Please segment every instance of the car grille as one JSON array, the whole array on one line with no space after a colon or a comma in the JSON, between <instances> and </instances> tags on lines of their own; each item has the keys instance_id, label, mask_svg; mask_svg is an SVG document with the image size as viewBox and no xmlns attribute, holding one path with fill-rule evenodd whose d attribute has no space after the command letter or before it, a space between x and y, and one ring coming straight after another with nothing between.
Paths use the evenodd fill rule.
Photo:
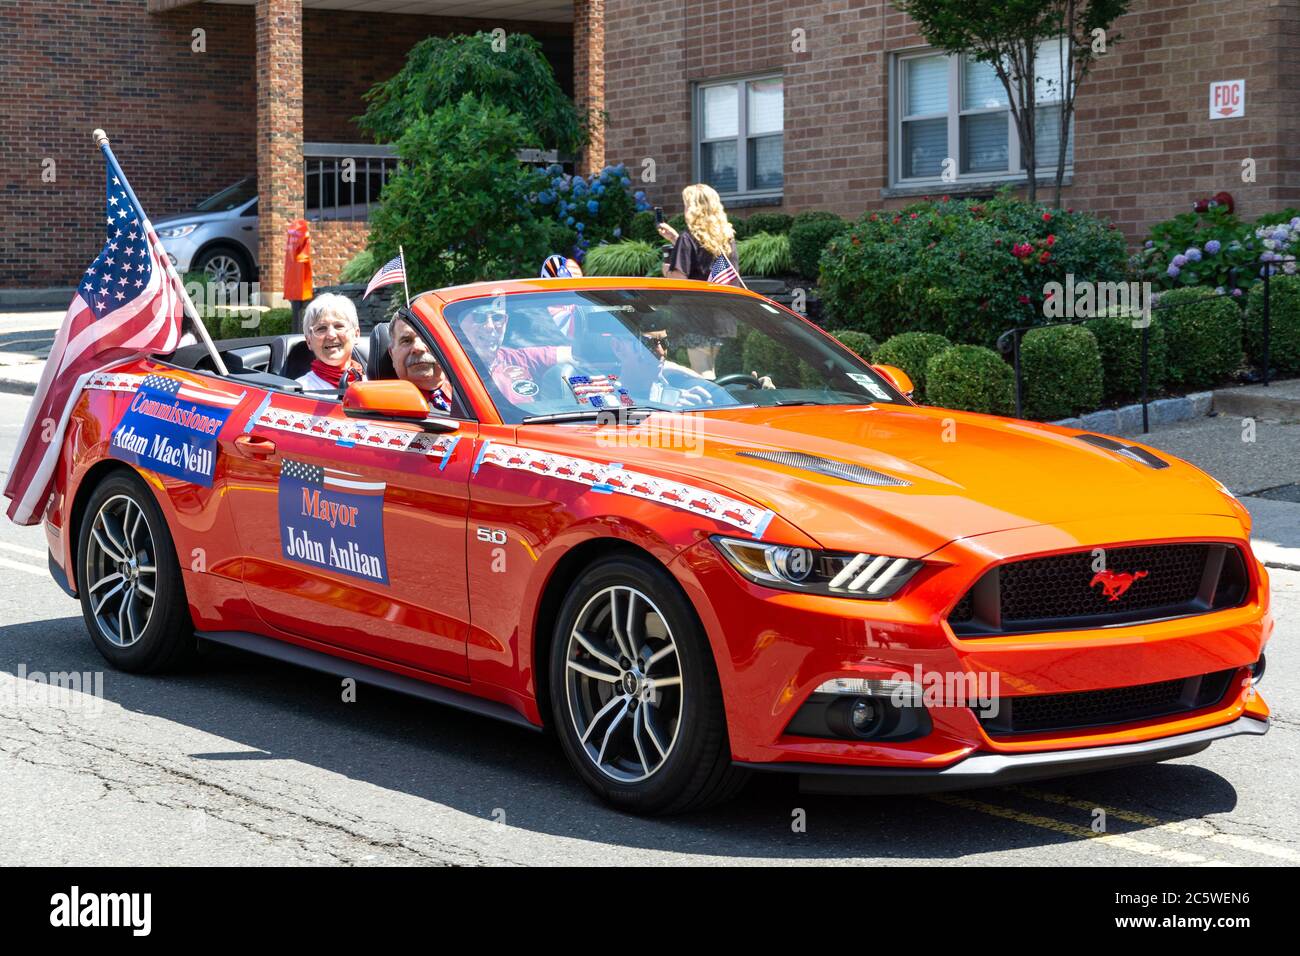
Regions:
<instances>
[{"instance_id":1,"label":"car grille","mask_svg":"<svg viewBox=\"0 0 1300 956\"><path fill-rule=\"evenodd\" d=\"M1142 685L1083 692L1019 696L998 698L995 716L985 716L977 709L976 714L986 732L993 736L1036 732L1059 731L1118 724L1184 713L1220 703L1229 688L1235 668L1209 674Z\"/></svg>"},{"instance_id":2,"label":"car grille","mask_svg":"<svg viewBox=\"0 0 1300 956\"><path fill-rule=\"evenodd\" d=\"M955 634L968 638L998 634L1105 627L1186 616L1237 606L1245 601L1249 583L1241 550L1227 544L1195 542L1104 548L1106 578L1093 571L1099 554L1093 549L1010 562L989 570L956 605L947 617Z\"/></svg>"}]
</instances>

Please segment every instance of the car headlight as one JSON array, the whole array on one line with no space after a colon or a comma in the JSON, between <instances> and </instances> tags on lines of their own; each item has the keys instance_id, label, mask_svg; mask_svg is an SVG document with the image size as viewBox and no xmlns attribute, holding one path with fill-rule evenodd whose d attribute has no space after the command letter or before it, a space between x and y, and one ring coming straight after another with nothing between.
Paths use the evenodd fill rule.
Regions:
<instances>
[{"instance_id":1,"label":"car headlight","mask_svg":"<svg viewBox=\"0 0 1300 956\"><path fill-rule=\"evenodd\" d=\"M170 226L157 230L157 235L162 239L175 239L182 238L191 234L196 229L198 224L182 224L184 225Z\"/></svg>"},{"instance_id":2,"label":"car headlight","mask_svg":"<svg viewBox=\"0 0 1300 956\"><path fill-rule=\"evenodd\" d=\"M774 588L816 594L878 600L894 596L922 567L922 561L876 554L819 550L715 535L712 540L729 563L744 577L753 582Z\"/></svg>"}]
</instances>

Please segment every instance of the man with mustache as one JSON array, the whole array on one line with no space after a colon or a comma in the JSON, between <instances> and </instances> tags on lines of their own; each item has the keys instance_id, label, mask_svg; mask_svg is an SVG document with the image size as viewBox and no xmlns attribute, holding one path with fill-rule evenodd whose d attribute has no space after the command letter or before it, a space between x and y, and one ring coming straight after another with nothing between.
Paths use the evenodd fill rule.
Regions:
<instances>
[{"instance_id":1,"label":"man with mustache","mask_svg":"<svg viewBox=\"0 0 1300 956\"><path fill-rule=\"evenodd\" d=\"M417 386L428 401L431 411L449 413L451 409L451 391L444 370L423 339L409 323L400 316L390 322L390 337L389 354L398 378L411 382Z\"/></svg>"}]
</instances>

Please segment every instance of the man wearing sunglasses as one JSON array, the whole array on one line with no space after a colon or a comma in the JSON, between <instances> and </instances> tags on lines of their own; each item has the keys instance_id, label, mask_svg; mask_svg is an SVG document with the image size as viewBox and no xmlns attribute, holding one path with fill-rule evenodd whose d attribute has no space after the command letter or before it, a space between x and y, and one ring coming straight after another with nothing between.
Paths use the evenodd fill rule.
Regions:
<instances>
[{"instance_id":1,"label":"man wearing sunglasses","mask_svg":"<svg viewBox=\"0 0 1300 956\"><path fill-rule=\"evenodd\" d=\"M502 345L508 319L506 311L498 305L492 304L471 310L462 321L462 330L468 344L486 365L496 387L513 405L531 404L540 390L539 380L545 372L559 363L572 361L573 351L571 346L548 346L506 347Z\"/></svg>"}]
</instances>

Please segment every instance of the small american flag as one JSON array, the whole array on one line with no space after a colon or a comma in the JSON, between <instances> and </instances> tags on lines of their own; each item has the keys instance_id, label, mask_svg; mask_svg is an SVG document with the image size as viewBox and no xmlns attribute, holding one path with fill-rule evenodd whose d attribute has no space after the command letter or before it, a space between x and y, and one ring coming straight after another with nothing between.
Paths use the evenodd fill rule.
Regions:
<instances>
[{"instance_id":1,"label":"small american flag","mask_svg":"<svg viewBox=\"0 0 1300 956\"><path fill-rule=\"evenodd\" d=\"M17 444L4 492L11 500L6 514L17 524L28 525L40 522L48 501L67 422L85 383L96 370L120 361L149 354L172 352L179 343L184 312L183 290L163 248L105 141L101 146L106 160L106 239L101 252L84 273L53 344Z\"/></svg>"},{"instance_id":2,"label":"small american flag","mask_svg":"<svg viewBox=\"0 0 1300 956\"><path fill-rule=\"evenodd\" d=\"M406 279L403 257L399 252L399 257L395 257L380 268L371 279L364 294L363 299L368 297L375 289L398 283L404 283Z\"/></svg>"},{"instance_id":3,"label":"small american flag","mask_svg":"<svg viewBox=\"0 0 1300 956\"><path fill-rule=\"evenodd\" d=\"M740 276L725 254L717 257L711 265L708 282L716 284L731 285L739 284Z\"/></svg>"},{"instance_id":4,"label":"small american flag","mask_svg":"<svg viewBox=\"0 0 1300 956\"><path fill-rule=\"evenodd\" d=\"M356 494L371 495L382 495L387 485L383 482L373 482L361 480L361 476L357 474L284 458L281 467L282 476L295 479L304 483Z\"/></svg>"},{"instance_id":5,"label":"small american flag","mask_svg":"<svg viewBox=\"0 0 1300 956\"><path fill-rule=\"evenodd\" d=\"M183 382L177 379L167 376L152 374L143 378L142 386L170 394L182 399L209 405L217 405L232 408L240 404L245 393L235 396Z\"/></svg>"}]
</instances>

